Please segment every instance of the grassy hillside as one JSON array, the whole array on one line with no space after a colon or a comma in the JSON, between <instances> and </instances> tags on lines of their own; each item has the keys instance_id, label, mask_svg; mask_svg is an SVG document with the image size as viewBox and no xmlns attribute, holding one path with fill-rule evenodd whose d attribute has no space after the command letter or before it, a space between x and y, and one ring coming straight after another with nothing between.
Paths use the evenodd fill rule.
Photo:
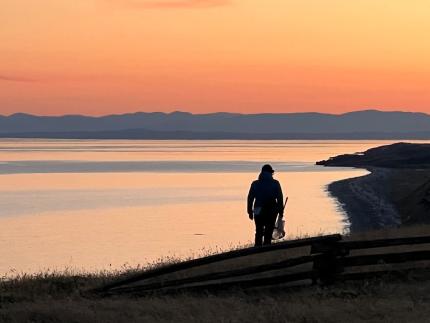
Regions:
<instances>
[{"instance_id":1,"label":"grassy hillside","mask_svg":"<svg viewBox=\"0 0 430 323\"><path fill-rule=\"evenodd\" d=\"M428 272L417 272L400 279L389 277L372 281L365 281L345 283L326 288L316 287L289 289L276 288L254 291L230 291L220 295L198 295L156 296L149 298L131 298L121 297L105 299L84 298L80 293L87 287L94 285L94 280L89 278L68 276L55 276L40 278L26 279L9 284L2 284L0 315L0 322L74 322L78 323L111 322L280 322L365 322L424 322L430 315L430 298L428 294L430 284Z\"/></svg>"},{"instance_id":2,"label":"grassy hillside","mask_svg":"<svg viewBox=\"0 0 430 323\"><path fill-rule=\"evenodd\" d=\"M280 322L368 322L422 322L428 319L430 312L430 273L429 264L425 263L421 268L412 271L400 270L394 274L375 279L350 282L340 282L327 287L306 285L302 286L280 285L262 288L246 289L230 289L214 294L205 292L196 294L188 293L169 295L154 294L148 297L140 298L124 295L104 298L87 292L92 289L134 274L143 269L129 270L121 272L87 274L61 273L43 273L31 276L25 275L9 279L2 279L0 283L0 322L108 322ZM345 237L346 240L361 240L393 237L430 235L430 227L421 226L395 230L384 230ZM257 255L250 262L266 262L271 255ZM168 265L169 261L156 266ZM394 247L393 252L401 250Z\"/></svg>"}]
</instances>

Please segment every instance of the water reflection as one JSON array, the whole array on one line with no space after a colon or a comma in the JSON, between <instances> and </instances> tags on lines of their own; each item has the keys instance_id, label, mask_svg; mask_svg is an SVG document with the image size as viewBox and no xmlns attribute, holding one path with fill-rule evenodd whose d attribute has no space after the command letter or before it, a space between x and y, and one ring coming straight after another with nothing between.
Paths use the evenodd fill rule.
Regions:
<instances>
[{"instance_id":1,"label":"water reflection","mask_svg":"<svg viewBox=\"0 0 430 323\"><path fill-rule=\"evenodd\" d=\"M338 179L362 175L365 171L344 169L329 172L311 165L309 161L326 158L341 150L339 143L323 142L156 142L34 141L0 141L0 162L22 161L27 166L35 162L47 165L79 161L83 163L122 161L126 162L160 160L172 167L167 170L129 172L109 170L105 172L55 172L47 166L47 173L9 174L0 176L0 223L3 229L0 239L0 272L4 273L13 268L19 271L33 272L43 268L84 268L88 270L117 268L125 264L143 264L167 255L187 256L204 248L223 248L251 242L253 238L253 224L247 217L245 200L250 182L257 176L261 161L272 162L280 168L275 177L281 181L284 191L290 198L286 213L286 233L291 236L343 231L345 217L338 209L334 200L329 198L323 187ZM175 162L188 160L192 166L203 165L210 168L204 171L198 168L190 172L177 170ZM354 151L362 150L357 142L344 144ZM301 168L289 172L298 162ZM236 168L245 160L243 169ZM92 151L96 145L101 152ZM130 145L136 151L130 154ZM367 147L368 143L362 143L362 147Z\"/></svg>"}]
</instances>

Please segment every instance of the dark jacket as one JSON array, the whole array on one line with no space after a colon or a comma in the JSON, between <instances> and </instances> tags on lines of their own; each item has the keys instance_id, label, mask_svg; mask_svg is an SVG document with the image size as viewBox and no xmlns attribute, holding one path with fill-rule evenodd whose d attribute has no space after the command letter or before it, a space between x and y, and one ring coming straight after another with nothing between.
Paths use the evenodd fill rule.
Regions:
<instances>
[{"instance_id":1,"label":"dark jacket","mask_svg":"<svg viewBox=\"0 0 430 323\"><path fill-rule=\"evenodd\" d=\"M247 209L248 213L253 212L253 207L260 207L267 212L279 213L283 214L283 195L282 190L280 184L277 180L273 179L273 175L268 172L261 172L259 176L258 180L253 181L250 188L247 201Z\"/></svg>"}]
</instances>

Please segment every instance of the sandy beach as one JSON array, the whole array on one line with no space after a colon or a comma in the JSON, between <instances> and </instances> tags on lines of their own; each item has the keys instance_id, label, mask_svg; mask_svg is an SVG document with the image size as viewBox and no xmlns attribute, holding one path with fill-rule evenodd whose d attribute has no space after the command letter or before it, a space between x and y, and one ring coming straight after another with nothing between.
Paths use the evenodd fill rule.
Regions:
<instances>
[{"instance_id":1,"label":"sandy beach","mask_svg":"<svg viewBox=\"0 0 430 323\"><path fill-rule=\"evenodd\" d=\"M387 227L393 227L401 224L401 217L396 207L392 201L387 187L392 179L393 174L393 170L382 168L368 168L369 174L367 175L334 182L328 186L328 190L332 196L338 199L341 206L348 215L349 225L350 232L360 232Z\"/></svg>"},{"instance_id":2,"label":"sandy beach","mask_svg":"<svg viewBox=\"0 0 430 323\"><path fill-rule=\"evenodd\" d=\"M372 167L365 167L370 173L364 176L344 180L331 183L328 187L329 192L336 198L348 216L350 232L358 232L389 227L395 227L401 225L413 225L429 222L430 204L427 199L430 193L430 170L423 168L403 169Z\"/></svg>"},{"instance_id":3,"label":"sandy beach","mask_svg":"<svg viewBox=\"0 0 430 323\"><path fill-rule=\"evenodd\" d=\"M430 145L426 144L404 143L396 143L394 144L373 148L361 153L339 155L326 160L317 162L318 165L337 167L351 167L363 169L370 171L368 175L344 180L331 183L328 187L328 191L338 200L341 206L347 212L351 233L402 225L410 225L430 223Z\"/></svg>"}]
</instances>

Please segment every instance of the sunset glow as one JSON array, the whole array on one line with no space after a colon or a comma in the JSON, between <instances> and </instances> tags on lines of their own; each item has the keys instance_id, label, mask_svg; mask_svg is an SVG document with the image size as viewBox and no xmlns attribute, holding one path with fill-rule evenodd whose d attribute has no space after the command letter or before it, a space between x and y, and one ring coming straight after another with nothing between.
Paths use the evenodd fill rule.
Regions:
<instances>
[{"instance_id":1,"label":"sunset glow","mask_svg":"<svg viewBox=\"0 0 430 323\"><path fill-rule=\"evenodd\" d=\"M70 114L84 114L97 115L138 111L168 111L179 110L201 113L220 111L249 113L314 111L337 113L366 108L430 112L430 2L423 0L364 0L356 1L334 0L199 0L2 0L0 8L0 114L5 115L20 112L51 115Z\"/></svg>"}]
</instances>

